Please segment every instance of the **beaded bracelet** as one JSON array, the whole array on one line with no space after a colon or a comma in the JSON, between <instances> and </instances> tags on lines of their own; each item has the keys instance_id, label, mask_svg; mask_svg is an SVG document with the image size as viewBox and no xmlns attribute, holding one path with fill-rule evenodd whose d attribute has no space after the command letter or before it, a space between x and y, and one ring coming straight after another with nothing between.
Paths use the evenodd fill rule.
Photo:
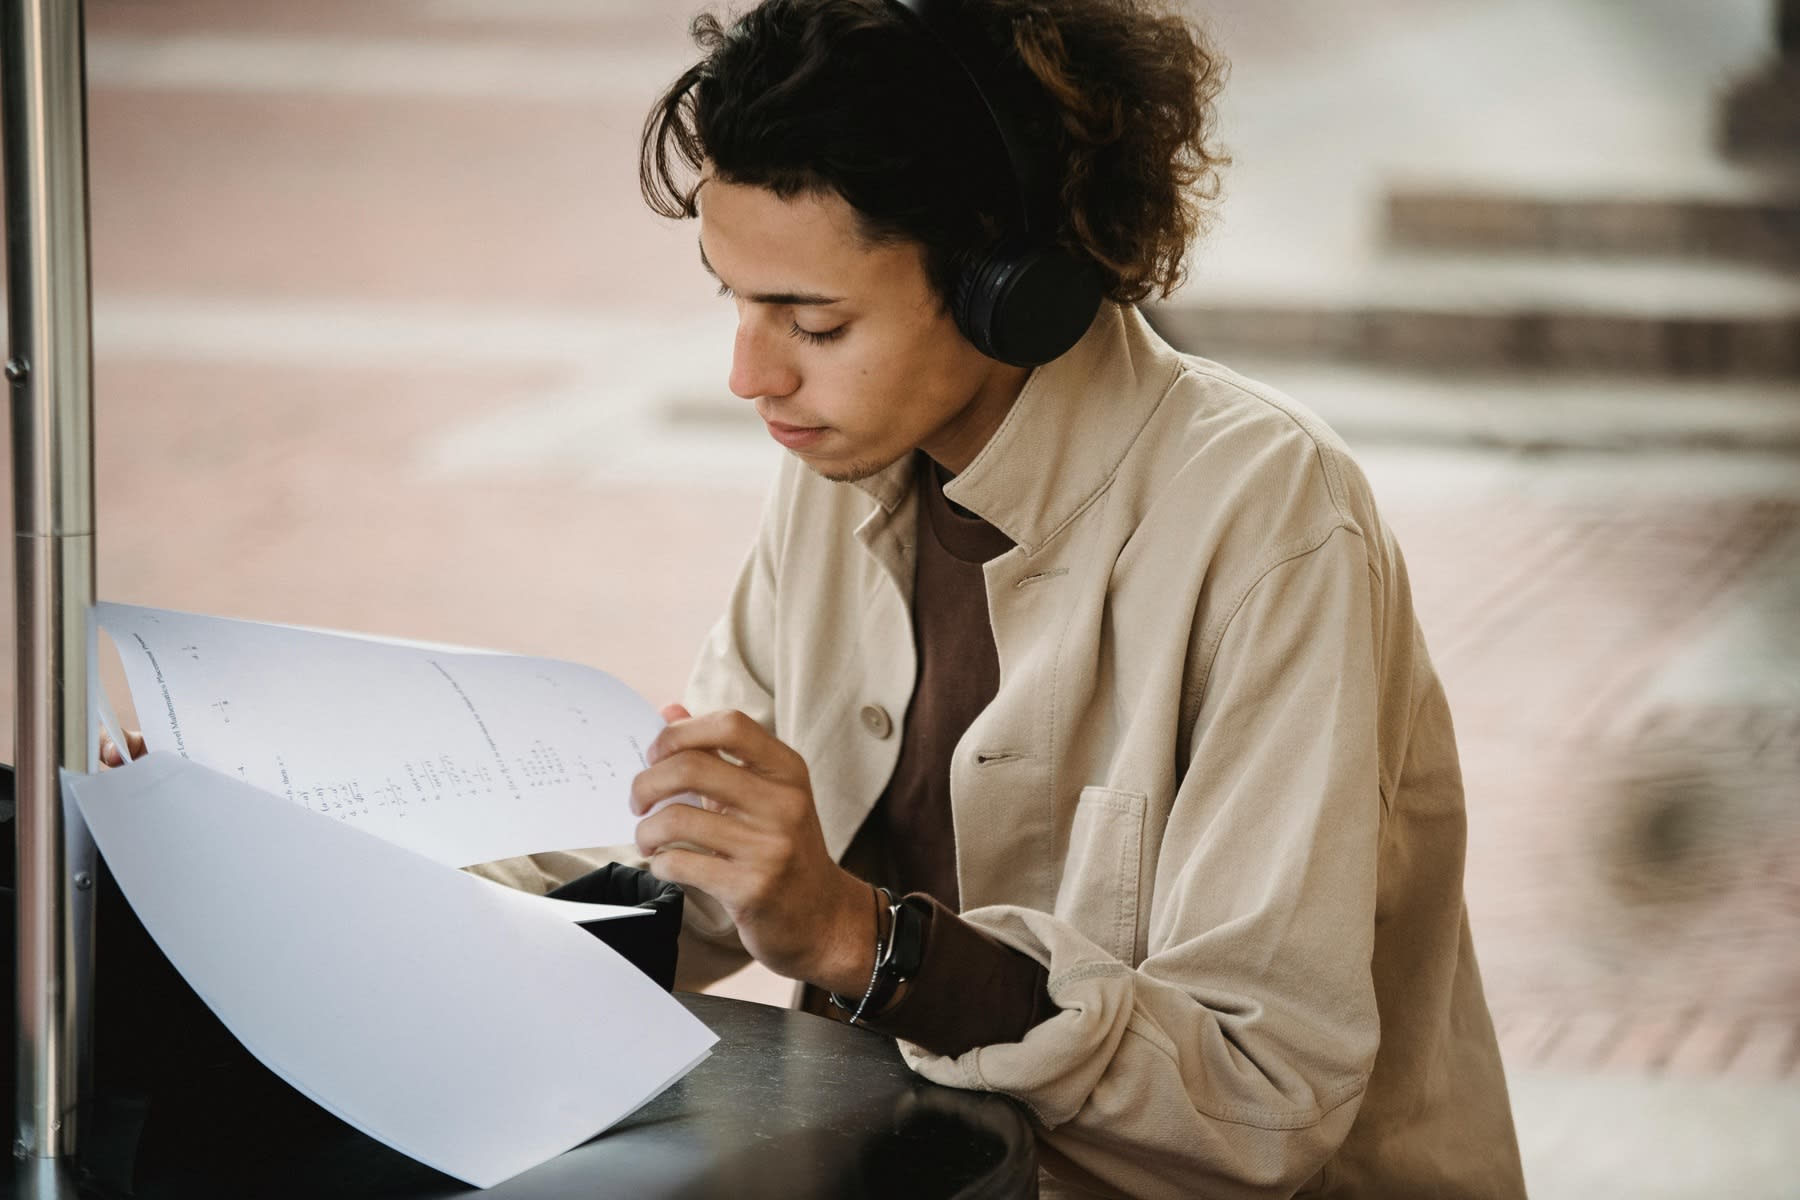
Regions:
<instances>
[{"instance_id":1,"label":"beaded bracelet","mask_svg":"<svg viewBox=\"0 0 1800 1200\"><path fill-rule=\"evenodd\" d=\"M877 986L886 948L882 934L881 913L886 899L886 907L892 908L893 896L884 888L876 886L871 889L876 903L876 932L874 961L869 982L861 998L848 1020L850 1025L857 1025L864 1014L865 1009ZM833 992L828 994L830 1003L841 1010L850 1011L849 1002Z\"/></svg>"}]
</instances>

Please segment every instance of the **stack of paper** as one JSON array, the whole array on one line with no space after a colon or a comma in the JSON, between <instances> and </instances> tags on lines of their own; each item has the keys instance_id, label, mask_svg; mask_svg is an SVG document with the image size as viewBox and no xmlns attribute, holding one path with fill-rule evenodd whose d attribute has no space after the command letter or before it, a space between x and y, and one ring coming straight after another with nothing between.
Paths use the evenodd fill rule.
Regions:
<instances>
[{"instance_id":1,"label":"stack of paper","mask_svg":"<svg viewBox=\"0 0 1800 1200\"><path fill-rule=\"evenodd\" d=\"M568 904L509 890L451 868L532 851L629 843L633 824L626 791L662 721L646 702L603 673L563 662L422 647L106 604L97 615L119 648L152 754L122 769L64 780L133 908L168 957L238 1038L272 1070L350 1124L418 1159L477 1186L490 1186L588 1139L637 1108L706 1057L714 1036L631 965L574 923L638 912Z\"/></svg>"}]
</instances>

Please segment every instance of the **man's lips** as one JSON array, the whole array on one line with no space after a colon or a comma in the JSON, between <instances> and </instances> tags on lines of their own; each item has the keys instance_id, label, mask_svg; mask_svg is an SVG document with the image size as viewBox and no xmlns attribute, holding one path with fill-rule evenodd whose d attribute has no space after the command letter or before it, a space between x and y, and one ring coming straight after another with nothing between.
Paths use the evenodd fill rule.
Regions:
<instances>
[{"instance_id":1,"label":"man's lips","mask_svg":"<svg viewBox=\"0 0 1800 1200\"><path fill-rule=\"evenodd\" d=\"M816 441L827 432L828 427L813 427L797 426L771 420L765 418L765 423L772 438L789 449L799 449Z\"/></svg>"}]
</instances>

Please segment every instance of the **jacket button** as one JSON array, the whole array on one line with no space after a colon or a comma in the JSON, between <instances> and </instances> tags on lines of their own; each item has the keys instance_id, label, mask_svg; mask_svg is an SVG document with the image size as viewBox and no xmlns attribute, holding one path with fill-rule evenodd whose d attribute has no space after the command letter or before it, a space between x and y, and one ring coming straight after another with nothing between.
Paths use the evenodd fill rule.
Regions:
<instances>
[{"instance_id":1,"label":"jacket button","mask_svg":"<svg viewBox=\"0 0 1800 1200\"><path fill-rule=\"evenodd\" d=\"M860 719L865 728L876 738L885 739L891 735L893 728L893 723L888 713L880 706L871 704L863 707L860 712Z\"/></svg>"}]
</instances>

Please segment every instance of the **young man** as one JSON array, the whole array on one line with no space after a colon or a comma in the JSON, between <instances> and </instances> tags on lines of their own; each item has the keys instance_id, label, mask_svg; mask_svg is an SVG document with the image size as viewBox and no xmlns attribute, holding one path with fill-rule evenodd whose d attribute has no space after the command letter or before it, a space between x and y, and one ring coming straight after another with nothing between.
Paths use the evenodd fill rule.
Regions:
<instances>
[{"instance_id":1,"label":"young man","mask_svg":"<svg viewBox=\"0 0 1800 1200\"><path fill-rule=\"evenodd\" d=\"M910 1065L932 1080L1015 1095L1040 1124L1046 1194L1156 1196L1519 1196L1523 1189L1500 1064L1461 899L1464 808L1450 716L1415 620L1401 557L1345 447L1308 412L1276 392L1162 344L1132 305L1174 286L1221 160L1207 143L1222 64L1180 16L1126 0L767 0L728 27L703 16L693 28L705 58L675 82L645 124L645 196L664 215L697 218L701 255L739 316L730 384L790 452L732 599L632 794L651 871L690 888L691 958L713 951L721 972L750 954L850 1018L897 1036Z\"/></svg>"}]
</instances>

